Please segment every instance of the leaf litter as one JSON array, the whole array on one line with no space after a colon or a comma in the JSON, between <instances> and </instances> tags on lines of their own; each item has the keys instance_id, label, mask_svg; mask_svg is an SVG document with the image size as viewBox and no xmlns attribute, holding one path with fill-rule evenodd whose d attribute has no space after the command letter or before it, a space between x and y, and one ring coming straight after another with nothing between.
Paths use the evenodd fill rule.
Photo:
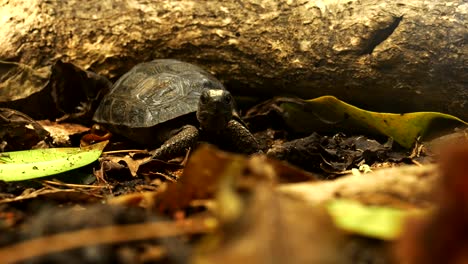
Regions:
<instances>
[{"instance_id":1,"label":"leaf litter","mask_svg":"<svg viewBox=\"0 0 468 264\"><path fill-rule=\"evenodd\" d=\"M456 137L432 144L425 142L430 136L466 123L453 117L435 113L425 113L400 115L373 113L360 110L329 96L306 101L288 98L275 99L251 108L246 117L265 154L246 156L228 153L202 143L185 157L170 161L149 160L148 152L126 143L120 145L118 137L112 137L99 161L70 172L41 179L0 184L0 226L3 237L0 241L0 257L4 263L31 260L41 263L78 261L82 263L183 263L187 262L204 263L269 263L273 262L314 263L429 263L431 253L437 261L445 256L422 239L422 229L438 238L446 230L457 238L457 244L447 242L448 263L461 263L466 243L461 236L466 219L458 208L464 206L463 202L463 179L459 176L460 184L441 184L445 199L439 200L441 180L448 175L461 175L460 163L466 162L466 156L455 147L439 154L448 142L456 141L466 145L466 130L459 130ZM65 140L45 143L50 147L76 145L80 136L82 145L110 139L108 135L84 134L85 127L61 126ZM87 116L76 100L73 107L65 107L64 101L56 101L56 106L62 113L67 112L60 121L79 120ZM71 76L78 74L77 83L89 83L86 78L103 81L66 64L56 64L56 70ZM433 163L440 158L455 156L457 160L443 159L441 169ZM63 84L56 80L52 92L63 92ZM382 131L382 124L390 120L394 130ZM90 100L90 110L97 93L83 93ZM60 127L59 123L45 123L50 127ZM78 171L80 176L69 177Z\"/></svg>"}]
</instances>

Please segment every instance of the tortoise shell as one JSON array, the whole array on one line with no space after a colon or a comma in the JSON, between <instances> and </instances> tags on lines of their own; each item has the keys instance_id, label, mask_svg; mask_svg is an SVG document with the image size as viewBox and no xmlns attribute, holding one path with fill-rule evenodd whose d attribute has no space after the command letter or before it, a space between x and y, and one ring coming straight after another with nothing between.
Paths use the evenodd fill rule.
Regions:
<instances>
[{"instance_id":1,"label":"tortoise shell","mask_svg":"<svg viewBox=\"0 0 468 264\"><path fill-rule=\"evenodd\" d=\"M198 102L201 92L205 89L225 89L223 85L213 76L196 65L172 59L159 59L149 62L141 63L135 66L115 83L108 94L104 97L96 111L93 120L99 123L131 128L148 128L162 123L197 111Z\"/></svg>"}]
</instances>

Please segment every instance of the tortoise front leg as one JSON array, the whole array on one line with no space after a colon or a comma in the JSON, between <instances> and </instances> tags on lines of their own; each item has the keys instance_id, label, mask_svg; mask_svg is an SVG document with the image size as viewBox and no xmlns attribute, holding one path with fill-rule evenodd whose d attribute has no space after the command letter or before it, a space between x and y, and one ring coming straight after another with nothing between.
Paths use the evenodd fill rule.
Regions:
<instances>
[{"instance_id":1,"label":"tortoise front leg","mask_svg":"<svg viewBox=\"0 0 468 264\"><path fill-rule=\"evenodd\" d=\"M197 128L191 125L184 125L181 130L166 141L162 146L155 150L151 152L153 159L168 159L176 157L180 155L183 155L186 150L191 147L195 146L199 136L199 132Z\"/></svg>"},{"instance_id":2,"label":"tortoise front leg","mask_svg":"<svg viewBox=\"0 0 468 264\"><path fill-rule=\"evenodd\" d=\"M235 148L237 152L248 154L256 153L261 151L258 142L248 129L243 124L236 120L232 118L228 123L225 130L226 135L225 136L231 141L231 145Z\"/></svg>"}]
</instances>

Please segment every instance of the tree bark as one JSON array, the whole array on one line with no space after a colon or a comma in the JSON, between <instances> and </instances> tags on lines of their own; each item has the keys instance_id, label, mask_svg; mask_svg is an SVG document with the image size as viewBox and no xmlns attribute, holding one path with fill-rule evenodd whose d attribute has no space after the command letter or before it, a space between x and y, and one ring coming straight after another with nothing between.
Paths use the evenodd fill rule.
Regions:
<instances>
[{"instance_id":1,"label":"tree bark","mask_svg":"<svg viewBox=\"0 0 468 264\"><path fill-rule=\"evenodd\" d=\"M398 112L427 110L446 112L468 120L467 49L468 30L466 24L468 5L462 1L392 0L324 0L320 1L298 0L228 0L224 1L174 0L149 1L141 0L91 0L87 1L3 0L0 4L0 16L3 25L0 29L0 60L17 63L21 68L34 71L35 80L27 82L18 75L22 70L0 69L9 74L0 85L0 101L4 101L8 93L16 100L26 95L8 90L19 85L34 92L43 88L47 83L47 68L58 60L72 63L84 69L94 71L114 79L139 62L166 57L177 58L202 65L222 80L234 94L267 96L288 94L308 98L329 94L369 110Z\"/></svg>"}]
</instances>

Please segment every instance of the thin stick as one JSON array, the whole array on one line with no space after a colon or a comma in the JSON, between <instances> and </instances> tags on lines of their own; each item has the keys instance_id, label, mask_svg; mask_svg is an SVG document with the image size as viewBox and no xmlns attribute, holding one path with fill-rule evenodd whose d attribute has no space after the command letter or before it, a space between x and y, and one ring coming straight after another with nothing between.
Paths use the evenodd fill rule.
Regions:
<instances>
[{"instance_id":1,"label":"thin stick","mask_svg":"<svg viewBox=\"0 0 468 264\"><path fill-rule=\"evenodd\" d=\"M60 182L47 180L44 180L41 182L46 183L51 185L62 186L78 188L106 188L106 186L87 185L76 184L72 184Z\"/></svg>"},{"instance_id":2,"label":"thin stick","mask_svg":"<svg viewBox=\"0 0 468 264\"><path fill-rule=\"evenodd\" d=\"M175 236L187 234L207 233L213 230L216 226L213 218L199 217L173 222L152 222L139 224L123 225L116 225L97 228L92 228L76 231L62 233L21 242L6 247L0 248L0 256L1 262L6 264L17 262L47 254L59 252L85 246L109 243L115 243Z\"/></svg>"}]
</instances>

